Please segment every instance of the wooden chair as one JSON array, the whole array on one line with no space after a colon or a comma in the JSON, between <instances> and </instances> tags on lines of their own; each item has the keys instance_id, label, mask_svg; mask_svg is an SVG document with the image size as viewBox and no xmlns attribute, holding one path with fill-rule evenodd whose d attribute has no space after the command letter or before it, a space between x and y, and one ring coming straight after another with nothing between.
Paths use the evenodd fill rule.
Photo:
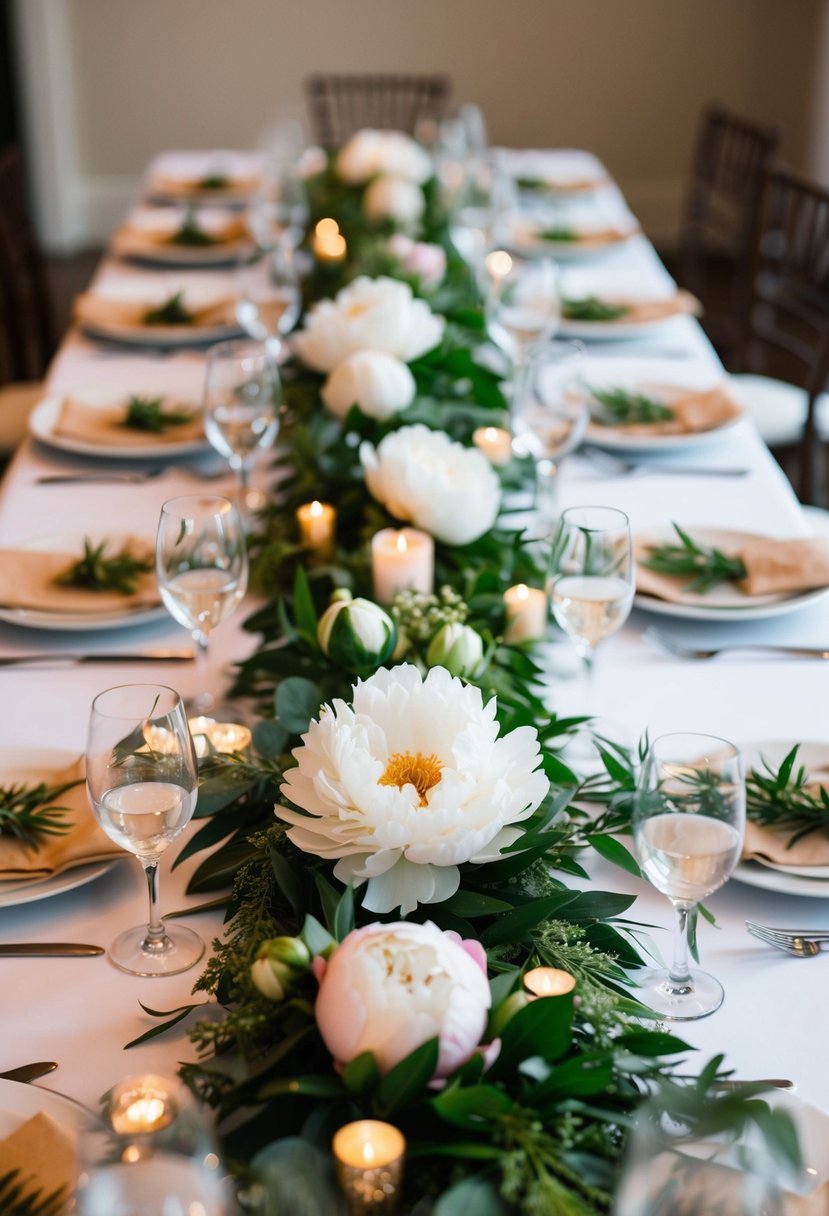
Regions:
<instances>
[{"instance_id":1,"label":"wooden chair","mask_svg":"<svg viewBox=\"0 0 829 1216\"><path fill-rule=\"evenodd\" d=\"M780 459L805 502L814 502L818 483L818 456L829 440L829 399L824 394L829 376L829 191L778 167L765 174L763 204L758 218L750 278L750 295L744 316L740 363L743 374L732 376L735 393L755 420L764 438Z\"/></svg>"},{"instance_id":2,"label":"wooden chair","mask_svg":"<svg viewBox=\"0 0 829 1216\"><path fill-rule=\"evenodd\" d=\"M702 299L705 310L702 324L724 358L736 352L740 335L738 318L745 314L752 243L756 227L764 172L769 166L780 142L780 131L776 126L764 125L732 114L714 103L705 109L700 123L685 202L679 248L679 277L682 285Z\"/></svg>"},{"instance_id":3,"label":"wooden chair","mask_svg":"<svg viewBox=\"0 0 829 1216\"><path fill-rule=\"evenodd\" d=\"M26 205L22 166L17 148L7 147L0 155L0 386L0 457L10 454L26 433L28 414L43 394L39 381L54 351L56 343L55 329L43 263L38 250Z\"/></svg>"},{"instance_id":4,"label":"wooden chair","mask_svg":"<svg viewBox=\"0 0 829 1216\"><path fill-rule=\"evenodd\" d=\"M315 74L305 80L305 89L317 141L326 148L338 148L357 130L367 127L399 130L413 135L419 122L425 119L439 120L445 113L451 89L451 81L444 75L404 75L382 74L355 75Z\"/></svg>"}]
</instances>

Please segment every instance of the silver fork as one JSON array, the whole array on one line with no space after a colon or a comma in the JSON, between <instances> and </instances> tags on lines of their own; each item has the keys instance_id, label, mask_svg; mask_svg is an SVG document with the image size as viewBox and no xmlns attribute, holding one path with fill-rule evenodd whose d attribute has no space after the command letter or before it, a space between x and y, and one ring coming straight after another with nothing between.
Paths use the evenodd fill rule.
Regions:
<instances>
[{"instance_id":1,"label":"silver fork","mask_svg":"<svg viewBox=\"0 0 829 1216\"><path fill-rule=\"evenodd\" d=\"M653 627L647 627L644 637L669 653L686 660L709 660L724 654L735 652L754 652L785 655L797 657L829 659L829 650L815 647L801 647L756 643L736 643L717 648L695 648L684 645Z\"/></svg>"},{"instance_id":2,"label":"silver fork","mask_svg":"<svg viewBox=\"0 0 829 1216\"><path fill-rule=\"evenodd\" d=\"M646 461L631 461L597 448L586 446L580 450L582 455L599 468L603 468L611 475L625 476L654 474L704 477L741 477L748 474L749 469L744 467L685 466Z\"/></svg>"},{"instance_id":3,"label":"silver fork","mask_svg":"<svg viewBox=\"0 0 829 1216\"><path fill-rule=\"evenodd\" d=\"M829 943L829 932L823 931L777 929L746 920L746 926L749 933L765 944L772 946L796 957L812 957L821 952L821 943Z\"/></svg>"}]
</instances>

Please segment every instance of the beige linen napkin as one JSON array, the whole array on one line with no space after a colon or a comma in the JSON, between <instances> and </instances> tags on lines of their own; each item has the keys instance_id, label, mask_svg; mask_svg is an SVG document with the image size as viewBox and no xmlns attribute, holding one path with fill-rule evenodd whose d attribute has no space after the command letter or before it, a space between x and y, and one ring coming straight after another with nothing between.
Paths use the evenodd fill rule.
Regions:
<instances>
[{"instance_id":1,"label":"beige linen napkin","mask_svg":"<svg viewBox=\"0 0 829 1216\"><path fill-rule=\"evenodd\" d=\"M138 576L137 590L128 596L117 592L58 585L53 581L82 556L82 550L76 553L4 548L0 548L0 604L4 607L54 612L102 614L117 611L127 612L158 604L160 599L153 569ZM105 555L112 556L125 549L138 560L152 561L152 549L143 539L135 537L127 537L107 545Z\"/></svg>"},{"instance_id":2,"label":"beige linen napkin","mask_svg":"<svg viewBox=\"0 0 829 1216\"><path fill-rule=\"evenodd\" d=\"M53 434L95 445L119 447L144 447L150 444L166 444L196 441L204 438L203 420L200 408L183 402L163 400L162 409L184 409L193 413L194 417L186 423L168 427L158 433L130 428L122 425L128 405L99 408L71 396L64 399L53 429Z\"/></svg>"},{"instance_id":3,"label":"beige linen napkin","mask_svg":"<svg viewBox=\"0 0 829 1216\"><path fill-rule=\"evenodd\" d=\"M149 324L144 320L146 313L160 306L165 302L126 300L88 292L76 297L74 305L74 319L78 324L106 328L111 327L145 329L151 332L154 328L181 329L184 333L200 328L235 324L235 296L219 297L207 305L193 308L184 295L183 306L193 317L190 323L173 326L164 324Z\"/></svg>"},{"instance_id":4,"label":"beige linen napkin","mask_svg":"<svg viewBox=\"0 0 829 1216\"><path fill-rule=\"evenodd\" d=\"M76 1171L74 1141L71 1133L42 1111L24 1123L0 1143L0 1176L17 1169L26 1194L40 1190L43 1197L64 1187L67 1200L74 1189Z\"/></svg>"},{"instance_id":5,"label":"beige linen napkin","mask_svg":"<svg viewBox=\"0 0 829 1216\"><path fill-rule=\"evenodd\" d=\"M829 586L829 541L814 538L792 539L777 539L757 536L734 543L713 544L725 555L740 557L746 569L747 577L734 584L746 597L793 593ZM676 578L655 572L642 564L649 556L652 545L639 540L633 545L637 564L636 581L637 591L671 602L683 603L689 600L688 584L693 581L690 577ZM692 529L688 534L695 539Z\"/></svg>"},{"instance_id":6,"label":"beige linen napkin","mask_svg":"<svg viewBox=\"0 0 829 1216\"><path fill-rule=\"evenodd\" d=\"M783 1209L785 1216L829 1216L829 1183L824 1183L823 1185L808 1195L783 1194Z\"/></svg>"},{"instance_id":7,"label":"beige linen napkin","mask_svg":"<svg viewBox=\"0 0 829 1216\"><path fill-rule=\"evenodd\" d=\"M644 436L699 433L716 429L741 416L743 409L721 385L707 390L689 391L678 389L674 386L652 386L642 385L639 391L646 395L652 395L672 410L673 418L649 423L631 423L607 425L593 423L596 435L610 436L616 434L627 436L640 435Z\"/></svg>"},{"instance_id":8,"label":"beige linen napkin","mask_svg":"<svg viewBox=\"0 0 829 1216\"><path fill-rule=\"evenodd\" d=\"M774 829L747 821L742 859L770 862L776 865L805 867L814 866L818 867L829 866L829 831L817 830L798 840L792 848L787 848L788 842L795 833L793 829ZM818 770L810 774L810 780L805 789L808 794L818 796L822 788L829 788L829 773Z\"/></svg>"},{"instance_id":9,"label":"beige linen napkin","mask_svg":"<svg viewBox=\"0 0 829 1216\"><path fill-rule=\"evenodd\" d=\"M70 825L70 830L60 835L42 836L38 848L33 848L18 840L0 837L0 882L15 881L26 879L41 880L68 869L93 862L123 857L125 853L107 837L95 820L89 806L84 779L84 762L79 760L62 772L50 772L41 778L51 788L73 781L82 782L54 799L54 805L65 808L67 812L62 821ZM5 780L0 773L0 783Z\"/></svg>"},{"instance_id":10,"label":"beige linen napkin","mask_svg":"<svg viewBox=\"0 0 829 1216\"><path fill-rule=\"evenodd\" d=\"M161 194L180 197L200 196L247 195L253 193L259 185L260 179L258 175L225 175L219 170L215 173L209 173L193 178L162 174L155 175L151 182L151 190ZM214 188L204 185L205 181L212 177L220 177L224 179L221 185Z\"/></svg>"},{"instance_id":11,"label":"beige linen napkin","mask_svg":"<svg viewBox=\"0 0 829 1216\"><path fill-rule=\"evenodd\" d=\"M639 231L638 227L632 227L625 229L610 226L602 229L586 229L570 228L566 224L561 227L572 235L561 241L544 238L538 228L534 232L534 237L539 246L560 244L575 248L592 248L622 242Z\"/></svg>"},{"instance_id":12,"label":"beige linen napkin","mask_svg":"<svg viewBox=\"0 0 829 1216\"><path fill-rule=\"evenodd\" d=\"M212 239L210 245L197 245L179 244L172 239L180 229L181 225L174 228L151 228L136 224L125 223L113 234L112 245L114 252L154 252L161 248L172 248L198 252L203 249L212 249L218 246L235 245L250 240L249 232L243 220L239 217L230 217L222 222L202 228L196 220L196 226Z\"/></svg>"}]
</instances>

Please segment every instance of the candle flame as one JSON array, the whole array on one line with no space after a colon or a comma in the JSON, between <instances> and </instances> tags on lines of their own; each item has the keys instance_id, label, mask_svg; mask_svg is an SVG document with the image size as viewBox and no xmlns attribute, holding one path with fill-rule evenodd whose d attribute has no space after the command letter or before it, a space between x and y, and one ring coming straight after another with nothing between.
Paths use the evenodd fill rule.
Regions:
<instances>
[{"instance_id":1,"label":"candle flame","mask_svg":"<svg viewBox=\"0 0 829 1216\"><path fill-rule=\"evenodd\" d=\"M489 426L484 429L484 437L487 443L494 443L498 438L498 430L493 427Z\"/></svg>"},{"instance_id":2,"label":"candle flame","mask_svg":"<svg viewBox=\"0 0 829 1216\"><path fill-rule=\"evenodd\" d=\"M524 584L518 584L515 588L515 592L516 598L524 600L529 599L529 588Z\"/></svg>"},{"instance_id":3,"label":"candle flame","mask_svg":"<svg viewBox=\"0 0 829 1216\"><path fill-rule=\"evenodd\" d=\"M323 508L321 502L315 499L310 505L309 512L311 516L317 517L323 514Z\"/></svg>"},{"instance_id":4,"label":"candle flame","mask_svg":"<svg viewBox=\"0 0 829 1216\"><path fill-rule=\"evenodd\" d=\"M408 548L408 542L404 532L400 531L397 535L395 545L396 549L401 553L406 552Z\"/></svg>"},{"instance_id":5,"label":"candle flame","mask_svg":"<svg viewBox=\"0 0 829 1216\"><path fill-rule=\"evenodd\" d=\"M367 1165L372 1163L375 1158L375 1147L370 1141L366 1141L362 1147L362 1152L363 1160Z\"/></svg>"},{"instance_id":6,"label":"candle flame","mask_svg":"<svg viewBox=\"0 0 829 1216\"><path fill-rule=\"evenodd\" d=\"M502 278L510 273L513 264L511 256L505 250L495 250L488 255L485 262L487 270L493 277Z\"/></svg>"}]
</instances>

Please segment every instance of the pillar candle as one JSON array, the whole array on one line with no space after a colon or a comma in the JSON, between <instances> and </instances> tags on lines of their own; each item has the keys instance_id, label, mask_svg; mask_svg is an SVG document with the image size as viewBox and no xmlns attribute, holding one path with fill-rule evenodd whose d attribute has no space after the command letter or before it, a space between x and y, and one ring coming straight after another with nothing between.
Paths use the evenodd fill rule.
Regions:
<instances>
[{"instance_id":1,"label":"pillar candle","mask_svg":"<svg viewBox=\"0 0 829 1216\"><path fill-rule=\"evenodd\" d=\"M390 604L398 591L410 589L426 593L432 592L434 576L434 543L430 534L411 528L405 528L399 531L389 528L376 533L372 539L372 568L375 596L380 603Z\"/></svg>"}]
</instances>

